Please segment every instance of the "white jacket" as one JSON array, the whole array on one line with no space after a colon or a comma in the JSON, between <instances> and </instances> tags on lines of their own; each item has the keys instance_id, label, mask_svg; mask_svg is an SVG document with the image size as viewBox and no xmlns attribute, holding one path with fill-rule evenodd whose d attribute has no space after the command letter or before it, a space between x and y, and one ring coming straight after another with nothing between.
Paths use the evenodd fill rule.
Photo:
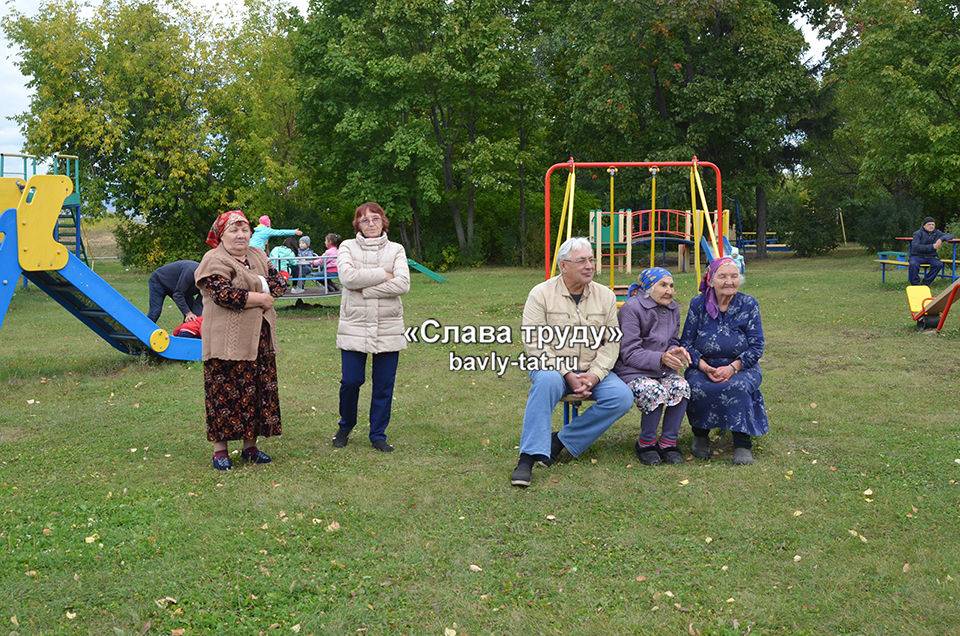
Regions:
<instances>
[{"instance_id":1,"label":"white jacket","mask_svg":"<svg viewBox=\"0 0 960 636\"><path fill-rule=\"evenodd\" d=\"M366 238L359 233L355 239L345 240L339 247L337 269L342 289L339 321L336 344L338 349L370 353L378 353L403 350L407 347L404 336L403 309L400 296L408 292L410 285L409 269L403 245L389 241L385 233L375 238ZM392 273L395 278L387 280L387 273Z\"/></svg>"}]
</instances>

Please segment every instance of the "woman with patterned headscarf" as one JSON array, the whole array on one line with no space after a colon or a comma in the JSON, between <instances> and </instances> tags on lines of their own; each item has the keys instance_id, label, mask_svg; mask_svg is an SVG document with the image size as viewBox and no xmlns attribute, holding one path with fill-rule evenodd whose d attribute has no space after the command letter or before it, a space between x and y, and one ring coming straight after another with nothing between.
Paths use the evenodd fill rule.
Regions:
<instances>
[{"instance_id":1,"label":"woman with patterned headscarf","mask_svg":"<svg viewBox=\"0 0 960 636\"><path fill-rule=\"evenodd\" d=\"M739 266L732 258L723 257L711 261L699 288L702 293L691 300L681 338L681 344L690 353L691 363L685 375L691 387L691 397L687 413L694 435L692 455L707 460L711 455L709 430L718 427L732 432L734 450L732 460L734 464L753 464L751 437L765 434L769 429L761 388L762 374L758 363L764 352L764 338L759 307L756 299L738 290L742 282Z\"/></svg>"},{"instance_id":2,"label":"woman with patterned headscarf","mask_svg":"<svg viewBox=\"0 0 960 636\"><path fill-rule=\"evenodd\" d=\"M213 467L218 470L229 470L232 466L227 451L227 441L242 440L241 459L258 464L270 462L271 458L257 447L257 436L281 435L281 426L276 361L276 314L273 306L274 298L283 295L287 288L285 280L270 266L264 250L250 246L251 225L240 210L233 210L220 215L212 226L206 242L213 247L204 256L195 274L195 280L203 298L204 322L202 333L202 352L208 441L213 442Z\"/></svg>"},{"instance_id":3,"label":"woman with patterned headscarf","mask_svg":"<svg viewBox=\"0 0 960 636\"><path fill-rule=\"evenodd\" d=\"M619 313L619 322L622 333L619 358L613 370L632 390L637 408L642 412L641 429L635 450L641 462L647 465L657 465L661 462L675 464L684 462L677 445L677 438L690 395L690 387L678 373L690 363L690 356L679 344L678 336L680 324L679 305L673 300L675 293L673 277L668 270L658 267L645 269L638 278L639 292L625 302ZM660 437L656 435L662 417L663 422Z\"/></svg>"}]
</instances>

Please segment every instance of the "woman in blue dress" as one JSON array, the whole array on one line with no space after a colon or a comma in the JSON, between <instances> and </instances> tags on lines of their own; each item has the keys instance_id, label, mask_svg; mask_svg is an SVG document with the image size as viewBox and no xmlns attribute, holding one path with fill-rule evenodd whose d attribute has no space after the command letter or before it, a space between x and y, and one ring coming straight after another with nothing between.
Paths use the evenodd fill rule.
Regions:
<instances>
[{"instance_id":1,"label":"woman in blue dress","mask_svg":"<svg viewBox=\"0 0 960 636\"><path fill-rule=\"evenodd\" d=\"M739 291L741 277L738 265L730 258L724 257L712 261L700 286L701 294L691 300L680 342L690 355L692 363L684 375L692 390L687 413L694 435L692 455L707 460L711 455L709 429L720 428L733 432L733 464L753 464L751 437L765 434L770 430L760 389L762 374L758 364L764 350L764 339L758 303L753 297Z\"/></svg>"}]
</instances>

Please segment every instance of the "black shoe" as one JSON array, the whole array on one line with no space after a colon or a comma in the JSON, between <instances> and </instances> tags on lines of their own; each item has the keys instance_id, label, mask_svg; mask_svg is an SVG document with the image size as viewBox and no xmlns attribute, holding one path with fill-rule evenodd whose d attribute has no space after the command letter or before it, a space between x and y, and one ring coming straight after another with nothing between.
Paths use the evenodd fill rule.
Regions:
<instances>
[{"instance_id":1,"label":"black shoe","mask_svg":"<svg viewBox=\"0 0 960 636\"><path fill-rule=\"evenodd\" d=\"M660 448L659 451L662 463L669 464L680 464L684 463L684 459L679 449L676 446L672 447Z\"/></svg>"},{"instance_id":2,"label":"black shoe","mask_svg":"<svg viewBox=\"0 0 960 636\"><path fill-rule=\"evenodd\" d=\"M649 446L641 446L639 442L636 442L634 450L641 463L652 466L661 464L660 455L655 445Z\"/></svg>"},{"instance_id":3,"label":"black shoe","mask_svg":"<svg viewBox=\"0 0 960 636\"><path fill-rule=\"evenodd\" d=\"M342 448L346 446L348 442L348 438L350 430L342 428L339 428L337 432L333 438L332 443L335 448Z\"/></svg>"},{"instance_id":4,"label":"black shoe","mask_svg":"<svg viewBox=\"0 0 960 636\"><path fill-rule=\"evenodd\" d=\"M704 437L694 436L691 451L692 455L700 459L709 459L711 456L710 442L708 437Z\"/></svg>"},{"instance_id":5,"label":"black shoe","mask_svg":"<svg viewBox=\"0 0 960 636\"><path fill-rule=\"evenodd\" d=\"M524 487L530 486L532 477L532 457L528 455L521 455L517 465L511 476L511 484L515 486Z\"/></svg>"},{"instance_id":6,"label":"black shoe","mask_svg":"<svg viewBox=\"0 0 960 636\"><path fill-rule=\"evenodd\" d=\"M549 467L558 461L561 454L565 449L562 443L559 439L559 433L554 431L551 435L551 450L550 457L545 460L541 460L537 463L545 467Z\"/></svg>"},{"instance_id":7,"label":"black shoe","mask_svg":"<svg viewBox=\"0 0 960 636\"><path fill-rule=\"evenodd\" d=\"M389 453L394 451L394 447L388 443L385 439L378 439L371 442L372 446L377 450L384 453Z\"/></svg>"}]
</instances>

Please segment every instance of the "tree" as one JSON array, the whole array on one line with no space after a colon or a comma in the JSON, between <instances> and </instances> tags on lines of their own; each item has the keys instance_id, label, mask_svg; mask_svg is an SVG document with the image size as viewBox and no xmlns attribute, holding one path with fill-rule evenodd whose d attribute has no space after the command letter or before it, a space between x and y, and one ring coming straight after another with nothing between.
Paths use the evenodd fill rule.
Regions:
<instances>
[{"instance_id":1,"label":"tree","mask_svg":"<svg viewBox=\"0 0 960 636\"><path fill-rule=\"evenodd\" d=\"M649 2L580 2L570 7L570 18L546 39L555 52L550 75L565 97L560 118L566 124L559 131L568 153L594 160L683 160L695 155L722 167L726 183L753 189L758 206L758 223L763 224L765 188L778 179L779 170L790 161L793 125L814 93L811 74L798 62L805 45L801 33L788 21L794 3L748 0L720 3L692 0ZM683 182L664 192L676 201L690 198Z\"/></svg>"},{"instance_id":2,"label":"tree","mask_svg":"<svg viewBox=\"0 0 960 636\"><path fill-rule=\"evenodd\" d=\"M295 16L251 0L247 6L249 20L239 30L216 25L209 14L196 12L178 4L161 5L145 1L108 0L89 13L73 2L42 4L35 18L17 14L5 32L24 51L18 65L36 91L28 112L17 118L26 138L28 151L45 157L61 151L80 156L85 212L95 214L110 206L126 216L146 222L122 224L118 235L126 259L153 265L177 258L197 255L213 218L226 208L251 206L262 213L283 212L297 176L296 132L293 127L298 103L288 72L290 52L284 35Z\"/></svg>"},{"instance_id":3,"label":"tree","mask_svg":"<svg viewBox=\"0 0 960 636\"><path fill-rule=\"evenodd\" d=\"M391 216L411 230L415 250L419 250L425 224L443 236L450 225L459 250L470 260L475 249L477 189L504 190L515 182L520 149L517 121L531 123L517 107L528 89L518 79L524 75L525 56L521 48L514 5L491 0L418 1L372 0L362 3L313 3L310 20L301 31L297 59L304 86L303 130L317 170L344 184L340 194L346 199L376 198L391 209ZM446 208L446 223L440 216L441 206Z\"/></svg>"}]
</instances>

